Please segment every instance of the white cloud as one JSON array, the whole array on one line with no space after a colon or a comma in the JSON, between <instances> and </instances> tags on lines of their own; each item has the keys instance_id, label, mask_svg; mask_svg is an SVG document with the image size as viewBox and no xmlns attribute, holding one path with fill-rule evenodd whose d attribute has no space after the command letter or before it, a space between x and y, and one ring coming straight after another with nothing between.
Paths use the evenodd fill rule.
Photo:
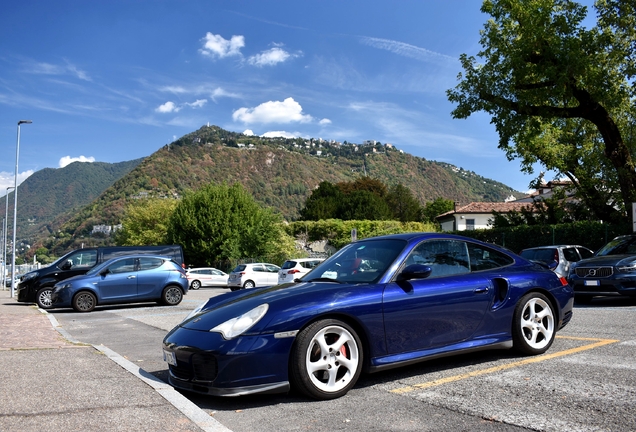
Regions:
<instances>
[{"instance_id":1,"label":"white cloud","mask_svg":"<svg viewBox=\"0 0 636 432\"><path fill-rule=\"evenodd\" d=\"M450 62L457 62L456 58L412 45L402 42L392 40L368 37L361 37L360 41L364 44L378 49L382 49L393 53L399 55L427 62L441 62L445 63Z\"/></svg>"},{"instance_id":2,"label":"white cloud","mask_svg":"<svg viewBox=\"0 0 636 432\"><path fill-rule=\"evenodd\" d=\"M279 123L286 124L294 122L306 123L312 121L312 116L303 114L301 105L290 97L282 101L269 101L261 104L254 108L240 108L233 112L232 116L234 121L240 121L247 124L252 123Z\"/></svg>"},{"instance_id":3,"label":"white cloud","mask_svg":"<svg viewBox=\"0 0 636 432\"><path fill-rule=\"evenodd\" d=\"M270 66L274 65L278 63L284 62L292 56L289 53L282 49L278 47L273 48L256 55L249 57L248 63L259 67L266 66Z\"/></svg>"},{"instance_id":4,"label":"white cloud","mask_svg":"<svg viewBox=\"0 0 636 432\"><path fill-rule=\"evenodd\" d=\"M330 119L325 118L319 121L319 125L327 125L332 123Z\"/></svg>"},{"instance_id":5,"label":"white cloud","mask_svg":"<svg viewBox=\"0 0 636 432\"><path fill-rule=\"evenodd\" d=\"M78 157L63 156L59 161L59 167L62 168L74 162L94 162L96 158L92 157L86 157L82 155Z\"/></svg>"},{"instance_id":6,"label":"white cloud","mask_svg":"<svg viewBox=\"0 0 636 432\"><path fill-rule=\"evenodd\" d=\"M288 138L290 139L299 137L300 135L298 132L294 133L283 131L269 131L265 133L260 137L269 138L275 138L279 137Z\"/></svg>"},{"instance_id":7,"label":"white cloud","mask_svg":"<svg viewBox=\"0 0 636 432\"><path fill-rule=\"evenodd\" d=\"M200 108L204 106L207 102L207 100L206 99L202 99L200 100L196 100L195 102L191 103L186 103L186 105L191 107L194 108Z\"/></svg>"},{"instance_id":8,"label":"white cloud","mask_svg":"<svg viewBox=\"0 0 636 432\"><path fill-rule=\"evenodd\" d=\"M248 129L246 129L243 133L243 135L249 136L253 136L254 134L252 130Z\"/></svg>"},{"instance_id":9,"label":"white cloud","mask_svg":"<svg viewBox=\"0 0 636 432\"><path fill-rule=\"evenodd\" d=\"M40 62L28 64L27 65L28 72L36 74L53 75L66 75L71 74L84 81L92 81L86 72L77 68L76 66L67 61L65 65L58 65Z\"/></svg>"},{"instance_id":10,"label":"white cloud","mask_svg":"<svg viewBox=\"0 0 636 432\"><path fill-rule=\"evenodd\" d=\"M4 197L7 192L7 186L8 187L14 188L14 173L4 172L0 172L0 197ZM18 174L17 180L17 184L19 185L30 176L35 172L32 170L28 170ZM11 189L8 192L11 193Z\"/></svg>"},{"instance_id":11,"label":"white cloud","mask_svg":"<svg viewBox=\"0 0 636 432\"><path fill-rule=\"evenodd\" d=\"M229 92L225 90L220 87L217 87L212 93L210 96L213 101L216 101L216 99L221 97L238 98L241 96L237 94Z\"/></svg>"},{"instance_id":12,"label":"white cloud","mask_svg":"<svg viewBox=\"0 0 636 432\"><path fill-rule=\"evenodd\" d=\"M165 113L178 112L181 108L176 106L174 102L169 101L156 108L155 110L156 112Z\"/></svg>"},{"instance_id":13,"label":"white cloud","mask_svg":"<svg viewBox=\"0 0 636 432\"><path fill-rule=\"evenodd\" d=\"M207 32L206 36L201 40L204 41L203 48L199 50L202 54L209 56L222 58L230 56L241 56L240 49L245 46L244 37L235 35L229 40L224 39L221 35L215 35L209 32Z\"/></svg>"}]
</instances>

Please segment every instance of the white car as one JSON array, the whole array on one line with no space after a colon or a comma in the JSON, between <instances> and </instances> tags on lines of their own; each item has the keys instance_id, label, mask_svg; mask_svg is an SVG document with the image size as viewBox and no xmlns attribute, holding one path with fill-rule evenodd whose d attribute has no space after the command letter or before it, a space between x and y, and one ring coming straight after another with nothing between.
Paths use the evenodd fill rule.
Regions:
<instances>
[{"instance_id":1,"label":"white car","mask_svg":"<svg viewBox=\"0 0 636 432\"><path fill-rule=\"evenodd\" d=\"M253 288L259 286L269 286L276 285L278 280L278 272L281 268L276 265L268 263L252 263L248 264L238 264L229 275L228 284L231 290Z\"/></svg>"},{"instance_id":2,"label":"white car","mask_svg":"<svg viewBox=\"0 0 636 432\"><path fill-rule=\"evenodd\" d=\"M216 286L221 287L227 287L229 274L215 268L191 268L193 269L188 269L186 273L191 289L196 290L202 287Z\"/></svg>"},{"instance_id":3,"label":"white car","mask_svg":"<svg viewBox=\"0 0 636 432\"><path fill-rule=\"evenodd\" d=\"M302 277L324 260L323 258L301 258L297 259L286 260L278 272L278 284L293 282L296 279Z\"/></svg>"}]
</instances>

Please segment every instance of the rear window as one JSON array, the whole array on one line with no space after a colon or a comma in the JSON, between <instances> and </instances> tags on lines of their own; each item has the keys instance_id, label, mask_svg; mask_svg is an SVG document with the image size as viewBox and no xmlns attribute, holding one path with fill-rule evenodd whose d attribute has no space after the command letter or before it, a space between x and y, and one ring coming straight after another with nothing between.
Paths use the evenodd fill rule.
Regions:
<instances>
[{"instance_id":1,"label":"rear window","mask_svg":"<svg viewBox=\"0 0 636 432\"><path fill-rule=\"evenodd\" d=\"M246 266L247 265L242 264L241 265L237 265L234 269L233 272L241 272L245 270Z\"/></svg>"},{"instance_id":2,"label":"rear window","mask_svg":"<svg viewBox=\"0 0 636 432\"><path fill-rule=\"evenodd\" d=\"M282 265L281 269L290 269L295 267L296 265L296 261L287 261Z\"/></svg>"},{"instance_id":3,"label":"rear window","mask_svg":"<svg viewBox=\"0 0 636 432\"><path fill-rule=\"evenodd\" d=\"M521 256L527 259L531 260L535 260L542 261L548 263L555 261L555 257L558 257L556 249L528 249L530 250L525 250L521 252Z\"/></svg>"}]
</instances>

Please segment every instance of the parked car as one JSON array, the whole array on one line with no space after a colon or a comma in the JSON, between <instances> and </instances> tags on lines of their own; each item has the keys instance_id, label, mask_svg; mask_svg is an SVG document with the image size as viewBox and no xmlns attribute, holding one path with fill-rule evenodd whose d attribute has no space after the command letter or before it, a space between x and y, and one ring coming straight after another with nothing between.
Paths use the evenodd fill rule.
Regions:
<instances>
[{"instance_id":1,"label":"parked car","mask_svg":"<svg viewBox=\"0 0 636 432\"><path fill-rule=\"evenodd\" d=\"M22 278L17 290L17 302L37 303L40 308L45 309L52 307L51 298L53 287L58 282L74 276L85 274L95 266L117 256L140 254L151 254L164 256L170 258L179 265L183 266L183 251L180 245L165 245L161 246L128 246L85 248L72 251L63 256L48 266L25 274Z\"/></svg>"},{"instance_id":2,"label":"parked car","mask_svg":"<svg viewBox=\"0 0 636 432\"><path fill-rule=\"evenodd\" d=\"M94 267L84 275L78 275L55 284L51 296L52 308L70 307L79 312L90 312L98 305L145 302L153 301L166 305L178 305L188 290L188 282L185 271L181 266L164 256L143 255L116 257Z\"/></svg>"},{"instance_id":3,"label":"parked car","mask_svg":"<svg viewBox=\"0 0 636 432\"><path fill-rule=\"evenodd\" d=\"M311 398L331 399L343 396L354 386L362 371L373 372L449 355L485 349L514 348L525 356L545 353L554 341L555 334L572 319L574 293L567 282L548 269L500 247L464 237L440 233L409 233L370 238L351 243L317 266L297 284L284 284L260 289L229 292L211 298L166 335L163 341L164 358L169 368L169 381L175 388L216 396L236 396L262 392L286 392L292 387Z\"/></svg>"},{"instance_id":4,"label":"parked car","mask_svg":"<svg viewBox=\"0 0 636 432\"><path fill-rule=\"evenodd\" d=\"M291 282L305 275L306 274L324 260L323 258L299 258L285 261L278 272L278 279L277 283L281 284Z\"/></svg>"},{"instance_id":5,"label":"parked car","mask_svg":"<svg viewBox=\"0 0 636 432\"><path fill-rule=\"evenodd\" d=\"M543 246L524 249L520 253L521 256L532 261L537 261L543 263L551 269L561 277L567 277L572 263L580 261L582 259L590 258L594 255L593 251L583 246L577 245L553 245L551 246Z\"/></svg>"},{"instance_id":6,"label":"parked car","mask_svg":"<svg viewBox=\"0 0 636 432\"><path fill-rule=\"evenodd\" d=\"M202 287L227 287L228 279L229 275L221 270L214 268L193 268L186 271L187 277L190 285L190 289L196 290Z\"/></svg>"},{"instance_id":7,"label":"parked car","mask_svg":"<svg viewBox=\"0 0 636 432\"><path fill-rule=\"evenodd\" d=\"M636 297L636 235L624 235L615 238L599 249L593 257L574 263L570 268L568 280L575 292L577 303L589 303L594 296L625 296Z\"/></svg>"},{"instance_id":8,"label":"parked car","mask_svg":"<svg viewBox=\"0 0 636 432\"><path fill-rule=\"evenodd\" d=\"M228 285L232 291L239 289L247 289L256 287L269 286L277 284L280 267L276 265L268 263L251 263L249 264L240 264L235 267L229 275L228 281Z\"/></svg>"}]
</instances>

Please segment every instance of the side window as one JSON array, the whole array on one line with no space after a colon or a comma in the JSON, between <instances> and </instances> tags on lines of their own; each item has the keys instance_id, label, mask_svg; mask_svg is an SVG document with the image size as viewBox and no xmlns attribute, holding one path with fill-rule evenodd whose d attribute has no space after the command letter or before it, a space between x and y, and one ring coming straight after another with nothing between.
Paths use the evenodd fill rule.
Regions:
<instances>
[{"instance_id":1,"label":"side window","mask_svg":"<svg viewBox=\"0 0 636 432\"><path fill-rule=\"evenodd\" d=\"M223 274L218 270L211 270L210 273L213 275L220 276Z\"/></svg>"},{"instance_id":2,"label":"side window","mask_svg":"<svg viewBox=\"0 0 636 432\"><path fill-rule=\"evenodd\" d=\"M163 264L164 260L157 258L147 258L143 257L139 259L140 263L139 271L140 270L149 270L160 267Z\"/></svg>"},{"instance_id":3,"label":"side window","mask_svg":"<svg viewBox=\"0 0 636 432\"><path fill-rule=\"evenodd\" d=\"M579 252L583 260L584 259L589 258L593 256L593 252L585 248L578 248Z\"/></svg>"},{"instance_id":4,"label":"side window","mask_svg":"<svg viewBox=\"0 0 636 432\"><path fill-rule=\"evenodd\" d=\"M266 271L272 273L277 273L279 269L275 266L271 265L266 265Z\"/></svg>"},{"instance_id":5,"label":"side window","mask_svg":"<svg viewBox=\"0 0 636 432\"><path fill-rule=\"evenodd\" d=\"M261 265L254 265L252 269L253 269L254 272L265 272L265 270L263 266Z\"/></svg>"},{"instance_id":6,"label":"side window","mask_svg":"<svg viewBox=\"0 0 636 432\"><path fill-rule=\"evenodd\" d=\"M414 249L406 260L407 265L414 264L422 264L432 267L431 277L445 276L462 274L470 272L468 253L465 242L453 240L433 240L423 242Z\"/></svg>"},{"instance_id":7,"label":"side window","mask_svg":"<svg viewBox=\"0 0 636 432\"><path fill-rule=\"evenodd\" d=\"M84 251L80 250L67 258L72 262L72 268L76 269L79 268L90 268L95 266L97 258L97 252L94 250Z\"/></svg>"},{"instance_id":8,"label":"side window","mask_svg":"<svg viewBox=\"0 0 636 432\"><path fill-rule=\"evenodd\" d=\"M471 271L475 271L488 270L503 267L514 263L514 259L507 255L496 250L469 242L467 244L470 257L470 265Z\"/></svg>"},{"instance_id":9,"label":"side window","mask_svg":"<svg viewBox=\"0 0 636 432\"><path fill-rule=\"evenodd\" d=\"M574 248L564 248L563 251L564 256L565 260L571 262L575 262L579 260L580 259L576 249Z\"/></svg>"},{"instance_id":10,"label":"side window","mask_svg":"<svg viewBox=\"0 0 636 432\"><path fill-rule=\"evenodd\" d=\"M108 269L110 273L117 274L122 273L131 272L135 271L135 258L128 258L126 259L122 259L110 265Z\"/></svg>"}]
</instances>

